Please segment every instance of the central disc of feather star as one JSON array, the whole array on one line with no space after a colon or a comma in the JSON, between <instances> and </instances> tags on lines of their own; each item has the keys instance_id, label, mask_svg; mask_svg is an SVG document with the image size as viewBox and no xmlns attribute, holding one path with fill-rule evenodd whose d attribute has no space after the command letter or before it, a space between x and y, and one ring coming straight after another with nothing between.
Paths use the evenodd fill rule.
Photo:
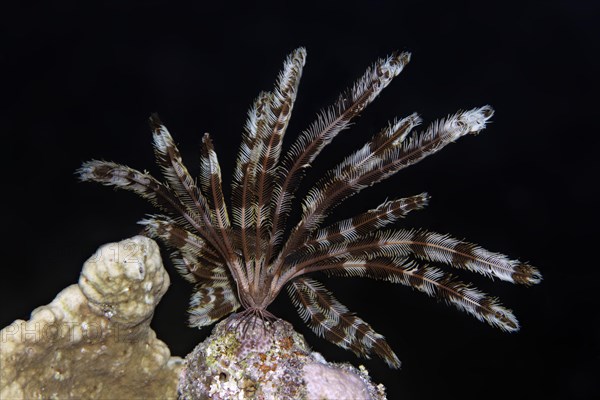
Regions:
<instances>
[{"instance_id":1,"label":"central disc of feather star","mask_svg":"<svg viewBox=\"0 0 600 400\"><path fill-rule=\"evenodd\" d=\"M116 163L95 160L84 163L78 172L81 179L132 191L148 200L163 213L142 220L147 235L162 240L172 251L172 259L179 272L195 286L190 309L190 325L200 327L208 325L241 308L244 316L272 317L266 309L285 287L301 317L316 334L361 356L378 355L392 367L399 367L400 361L380 334L344 306L319 282L308 276L318 272L339 276L359 276L400 283L443 301L505 331L517 331L519 326L514 314L492 298L429 262L476 272L485 276L524 285L541 282L541 274L532 266L447 235L424 230L386 229L411 211L423 208L429 199L426 193L390 200L357 216L324 226L325 216L347 198L438 151L465 135L480 133L494 112L489 105L463 111L434 122L421 132L413 132L422 120L415 114L390 122L367 142L319 179L303 200L300 221L284 236L295 193L307 169L319 154L401 72L410 60L410 53L402 52L379 60L331 105L319 113L316 118L296 139L286 154L282 155L282 140L289 122L306 56L305 48L298 48L286 59L273 91L260 93L249 112L233 176L230 212L223 197L220 167L209 134L203 136L199 185L190 175L169 132L156 115L150 118L156 158L164 177L163 182L146 173Z\"/></svg>"}]
</instances>

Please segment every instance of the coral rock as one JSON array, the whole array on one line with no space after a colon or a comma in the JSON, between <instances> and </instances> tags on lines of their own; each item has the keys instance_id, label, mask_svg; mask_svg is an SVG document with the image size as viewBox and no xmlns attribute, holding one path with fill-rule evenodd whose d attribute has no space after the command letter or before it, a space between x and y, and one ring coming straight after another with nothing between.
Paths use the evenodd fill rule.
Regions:
<instances>
[{"instance_id":1,"label":"coral rock","mask_svg":"<svg viewBox=\"0 0 600 400\"><path fill-rule=\"evenodd\" d=\"M0 374L0 399L78 398L97 399L176 398L177 382L182 365L181 358L170 357L170 351L149 326L155 307L169 286L169 278L163 266L157 244L146 237L137 237L103 246L85 263L78 285L71 285L58 294L52 302L33 311L29 321L18 320L0 331L0 359L2 367Z\"/></svg>"},{"instance_id":2,"label":"coral rock","mask_svg":"<svg viewBox=\"0 0 600 400\"><path fill-rule=\"evenodd\" d=\"M294 331L291 325L283 320L263 321L251 317L241 321L240 314L232 316L216 325L210 337L196 347L186 358L179 389L182 400L208 399L321 399L336 399L385 400L384 386L371 384L365 369L358 370L350 365L327 363L320 354L311 352L302 336Z\"/></svg>"}]
</instances>

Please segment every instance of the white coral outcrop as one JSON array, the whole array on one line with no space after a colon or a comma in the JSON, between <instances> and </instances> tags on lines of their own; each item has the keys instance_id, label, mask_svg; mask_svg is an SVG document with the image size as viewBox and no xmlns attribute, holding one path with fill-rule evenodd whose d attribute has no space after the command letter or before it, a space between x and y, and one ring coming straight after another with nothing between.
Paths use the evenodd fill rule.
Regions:
<instances>
[{"instance_id":1,"label":"white coral outcrop","mask_svg":"<svg viewBox=\"0 0 600 400\"><path fill-rule=\"evenodd\" d=\"M52 302L33 311L29 321L17 320L0 331L0 360L2 367L0 374L0 399L58 399L75 398L98 399L162 399L175 398L181 358L170 356L170 351L149 326L154 309L169 286L169 278L163 267L158 247L154 241L142 236L103 246L84 265L79 284L70 286L60 292Z\"/></svg>"}]
</instances>

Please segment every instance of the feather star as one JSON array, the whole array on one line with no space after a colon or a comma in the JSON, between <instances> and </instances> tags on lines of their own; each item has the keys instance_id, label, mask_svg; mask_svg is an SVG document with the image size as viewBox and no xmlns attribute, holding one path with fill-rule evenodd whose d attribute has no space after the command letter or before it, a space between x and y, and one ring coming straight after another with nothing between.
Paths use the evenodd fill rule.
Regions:
<instances>
[{"instance_id":1,"label":"feather star","mask_svg":"<svg viewBox=\"0 0 600 400\"><path fill-rule=\"evenodd\" d=\"M427 193L388 201L355 217L323 226L329 212L349 197L438 151L463 136L482 132L494 111L488 106L463 111L434 122L421 132L413 132L422 120L415 114L392 121L366 143L319 179L303 200L300 221L285 234L295 192L312 162L327 145L351 123L407 65L411 54L403 52L378 60L328 108L324 109L282 156L282 142L292 111L306 57L305 48L298 48L287 57L272 92L261 92L249 111L233 176L231 206L227 206L223 195L220 166L209 134L203 136L199 183L191 177L169 132L155 114L150 119L156 160L164 176L163 182L146 173L112 162L94 160L85 163L78 171L80 179L131 191L148 200L163 213L139 221L148 236L159 239L172 250L172 258L178 271L195 286L190 309L190 326L204 327L241 308L240 316L273 317L266 309L285 287L302 318L316 334L363 357L375 354L396 369L401 362L381 335L337 300L321 283L310 277L318 271L335 276L359 276L403 284L447 303L505 331L518 331L519 325L515 316L495 299L430 263L443 264L522 285L531 285L541 282L541 275L534 267L453 237L425 230L388 229L411 211L423 208L429 202Z\"/></svg>"}]
</instances>

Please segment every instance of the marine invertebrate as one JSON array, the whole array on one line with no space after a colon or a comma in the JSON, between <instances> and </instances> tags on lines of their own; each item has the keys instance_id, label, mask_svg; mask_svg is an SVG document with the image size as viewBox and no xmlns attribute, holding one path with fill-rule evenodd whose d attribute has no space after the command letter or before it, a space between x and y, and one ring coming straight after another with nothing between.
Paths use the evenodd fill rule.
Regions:
<instances>
[{"instance_id":1,"label":"marine invertebrate","mask_svg":"<svg viewBox=\"0 0 600 400\"><path fill-rule=\"evenodd\" d=\"M306 170L323 149L401 72L410 59L409 53L394 54L379 60L329 107L322 111L282 157L282 142L291 114L306 56L302 47L294 51L286 60L272 92L260 93L249 113L233 177L231 208L227 207L223 194L220 167L209 134L203 136L199 185L189 174L171 135L156 115L151 117L155 154L166 181L162 182L148 174L117 163L95 160L84 163L79 172L81 179L132 191L150 201L166 214L148 216L140 222L149 236L160 239L173 250L172 257L177 268L195 287L190 310L190 325L204 327L242 307L240 318L270 317L267 308L285 287L303 320L320 336L361 356L378 355L394 368L401 364L383 337L368 324L345 308L321 283L306 275L319 272L342 276L361 276L404 284L453 305L494 326L507 331L515 331L520 327L512 312L499 304L497 300L460 281L445 271L427 264L433 262L476 272L488 277L525 285L537 284L542 278L534 267L446 235L424 230L382 229L391 225L411 211L423 208L429 199L426 194L386 201L378 207L346 220L323 226L327 214L347 198L438 151L463 136L481 132L494 111L488 106L463 111L434 122L421 132L412 132L422 121L416 114L391 122L362 147L344 159L317 182L303 201L300 221L285 235L287 222L295 192Z\"/></svg>"}]
</instances>

